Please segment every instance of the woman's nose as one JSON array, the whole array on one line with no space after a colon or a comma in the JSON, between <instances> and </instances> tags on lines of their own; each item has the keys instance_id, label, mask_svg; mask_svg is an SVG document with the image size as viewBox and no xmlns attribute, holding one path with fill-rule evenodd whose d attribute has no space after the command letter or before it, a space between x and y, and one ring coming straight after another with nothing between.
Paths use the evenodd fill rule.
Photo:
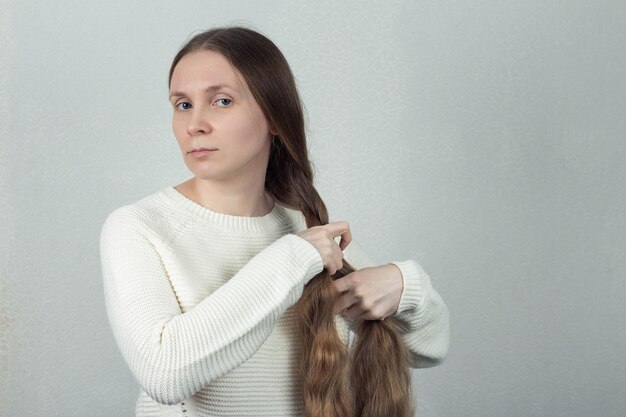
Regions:
<instances>
[{"instance_id":1,"label":"woman's nose","mask_svg":"<svg viewBox=\"0 0 626 417\"><path fill-rule=\"evenodd\" d=\"M191 114L188 120L187 129L187 133L192 136L200 134L210 133L211 127L208 115L208 111L202 107L195 107L191 109Z\"/></svg>"}]
</instances>

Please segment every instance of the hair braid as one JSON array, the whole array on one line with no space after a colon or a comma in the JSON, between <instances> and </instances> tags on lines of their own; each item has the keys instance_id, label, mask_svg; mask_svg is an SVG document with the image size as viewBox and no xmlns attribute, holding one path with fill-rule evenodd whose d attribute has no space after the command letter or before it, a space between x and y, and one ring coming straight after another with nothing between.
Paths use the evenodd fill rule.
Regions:
<instances>
[{"instance_id":1,"label":"hair braid","mask_svg":"<svg viewBox=\"0 0 626 417\"><path fill-rule=\"evenodd\" d=\"M308 282L298 303L298 309L302 318L301 339L303 350L303 359L301 366L304 388L306 417L340 417L347 416L370 417L408 417L413 415L410 371L408 367L408 351L398 332L406 325L398 319L391 317L384 321L361 320L356 330L357 338L352 356L348 354L347 349L337 333L334 318L334 304L339 295L334 286L332 277L326 270ZM272 176L268 176L270 192L280 200L281 194L290 196L289 200L284 202L301 209L309 227L328 223L327 210L306 171L297 169L297 163L289 162L282 158L281 169L292 171L280 181L272 181ZM354 271L353 267L344 261L344 267L334 275L336 279ZM279 164L276 154L283 152L281 144L277 141L270 164ZM274 173L280 172L279 167L270 165ZM272 185L280 185L282 189L273 189Z\"/></svg>"},{"instance_id":2,"label":"hair braid","mask_svg":"<svg viewBox=\"0 0 626 417\"><path fill-rule=\"evenodd\" d=\"M310 281L305 287L297 306L301 319L301 344L303 348L303 359L301 365L303 380L306 417L349 417L353 416L353 404L349 387L348 364L349 360L347 347L338 335L335 321L334 306L339 294L328 271L324 270ZM310 181L303 181L303 186L299 187L302 211L309 227L318 224L328 224L325 205Z\"/></svg>"},{"instance_id":3,"label":"hair braid","mask_svg":"<svg viewBox=\"0 0 626 417\"><path fill-rule=\"evenodd\" d=\"M411 376L409 368L409 352L399 333L400 329L405 328L406 323L394 317L390 317L382 321L376 321L362 320L357 327L357 340L351 358L351 369L350 376L354 389L354 397L355 405L354 416L363 417L381 417L385 416L404 417L412 417L414 412L411 384Z\"/></svg>"},{"instance_id":4,"label":"hair braid","mask_svg":"<svg viewBox=\"0 0 626 417\"><path fill-rule=\"evenodd\" d=\"M300 318L300 342L302 354L301 370L306 417L353 417L352 402L349 387L349 378L347 373L348 355L347 348L337 333L333 308L339 294L328 271L324 270L310 281L305 287L297 306ZM295 159L277 157L282 152L298 154L286 144L286 150L279 141L273 147L267 171L274 174L266 176L266 187L269 193L284 204L297 208L303 213L308 227L328 224L328 211L312 183L312 174L308 160L304 166L310 169L300 169Z\"/></svg>"}]
</instances>

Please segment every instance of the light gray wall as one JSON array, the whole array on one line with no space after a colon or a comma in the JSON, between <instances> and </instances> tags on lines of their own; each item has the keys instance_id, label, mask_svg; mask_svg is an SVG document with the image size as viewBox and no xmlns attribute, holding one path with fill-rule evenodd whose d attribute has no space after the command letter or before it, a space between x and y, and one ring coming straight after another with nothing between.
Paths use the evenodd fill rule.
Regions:
<instances>
[{"instance_id":1,"label":"light gray wall","mask_svg":"<svg viewBox=\"0 0 626 417\"><path fill-rule=\"evenodd\" d=\"M355 238L380 262L413 258L424 267L451 310L451 351L443 366L414 372L420 417L437 416L623 416L626 411L626 282L626 202L624 180L626 173L626 7L624 1L408 1L224 2L208 1L156 2L12 1L0 0L0 379L0 416L130 416L138 390L116 347L104 312L97 238L105 216L115 208L189 177L171 133L166 81L170 60L189 35L214 25L245 23L263 31L280 46L292 65L307 109L312 157L318 173L317 183L334 219L350 220Z\"/></svg>"}]
</instances>

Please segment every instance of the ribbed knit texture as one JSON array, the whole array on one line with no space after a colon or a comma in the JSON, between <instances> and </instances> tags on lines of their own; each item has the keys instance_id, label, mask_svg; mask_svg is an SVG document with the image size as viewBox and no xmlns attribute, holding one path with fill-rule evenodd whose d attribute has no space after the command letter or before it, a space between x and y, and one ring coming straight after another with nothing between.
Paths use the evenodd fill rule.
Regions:
<instances>
[{"instance_id":1,"label":"ribbed knit texture","mask_svg":"<svg viewBox=\"0 0 626 417\"><path fill-rule=\"evenodd\" d=\"M303 416L302 386L297 374L300 355L297 340L297 319L294 306L308 281L323 270L322 258L313 245L295 234L307 227L302 213L275 202L271 212L261 217L232 216L212 211L188 199L171 186L111 212L103 224L100 236L100 247L106 307L113 334L124 359L140 385L135 416ZM414 260L394 262L403 273L404 287L397 315L408 321L411 328L403 337L413 353L413 367L430 366L440 362L447 353L449 336L448 311L440 296L432 287L428 276ZM344 252L344 258L357 269L374 265L353 240ZM351 323L338 315L336 320L338 332L346 344L354 340Z\"/></svg>"}]
</instances>

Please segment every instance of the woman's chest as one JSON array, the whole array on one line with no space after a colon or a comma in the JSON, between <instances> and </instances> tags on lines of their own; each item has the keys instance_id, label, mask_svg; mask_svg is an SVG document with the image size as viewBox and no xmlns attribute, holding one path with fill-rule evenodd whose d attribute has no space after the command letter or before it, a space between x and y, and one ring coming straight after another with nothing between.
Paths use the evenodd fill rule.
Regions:
<instances>
[{"instance_id":1,"label":"woman's chest","mask_svg":"<svg viewBox=\"0 0 626 417\"><path fill-rule=\"evenodd\" d=\"M286 231L278 231L274 233L256 234L236 234L213 230L204 231L200 229L191 232L163 248L162 258L171 284L183 312L187 311L225 284L255 256L283 235Z\"/></svg>"}]
</instances>

